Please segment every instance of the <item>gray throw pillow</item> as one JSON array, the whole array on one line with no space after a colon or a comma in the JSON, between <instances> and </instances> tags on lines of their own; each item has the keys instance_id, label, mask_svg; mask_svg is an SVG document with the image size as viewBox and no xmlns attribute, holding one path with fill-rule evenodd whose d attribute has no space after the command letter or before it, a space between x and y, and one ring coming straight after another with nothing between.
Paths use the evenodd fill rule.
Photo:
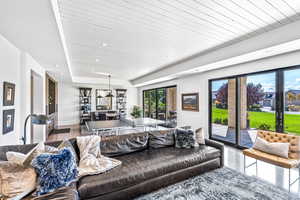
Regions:
<instances>
[{"instance_id":1,"label":"gray throw pillow","mask_svg":"<svg viewBox=\"0 0 300 200\"><path fill-rule=\"evenodd\" d=\"M196 142L195 133L193 130L189 129L185 129L177 128L175 134L175 147L178 148L190 148L198 146L198 143Z\"/></svg>"},{"instance_id":2,"label":"gray throw pillow","mask_svg":"<svg viewBox=\"0 0 300 200\"><path fill-rule=\"evenodd\" d=\"M255 142L253 146L253 149L260 150L260 151L275 155L286 158L288 158L289 146L291 144L287 143L278 143L280 142L271 143L259 137L257 137Z\"/></svg>"},{"instance_id":3,"label":"gray throw pillow","mask_svg":"<svg viewBox=\"0 0 300 200\"><path fill-rule=\"evenodd\" d=\"M174 139L176 129L169 129L167 130L158 130L150 131L149 134L149 147L152 148L161 148L165 147L174 146L175 142L175 137Z\"/></svg>"}]
</instances>

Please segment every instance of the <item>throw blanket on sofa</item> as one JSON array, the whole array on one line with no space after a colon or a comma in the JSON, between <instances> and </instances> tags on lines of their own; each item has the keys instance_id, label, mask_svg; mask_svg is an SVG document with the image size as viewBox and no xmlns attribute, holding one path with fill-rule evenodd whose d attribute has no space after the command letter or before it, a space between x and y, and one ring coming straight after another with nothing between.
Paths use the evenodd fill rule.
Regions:
<instances>
[{"instance_id":1,"label":"throw blanket on sofa","mask_svg":"<svg viewBox=\"0 0 300 200\"><path fill-rule=\"evenodd\" d=\"M80 152L80 156L79 169L78 167L79 172L79 176L93 175L102 173L112 169L120 165L121 165L121 161L103 156L104 155L101 155L100 147L100 143L101 139L99 136L83 136L81 137L77 137L77 144L79 148Z\"/></svg>"}]
</instances>

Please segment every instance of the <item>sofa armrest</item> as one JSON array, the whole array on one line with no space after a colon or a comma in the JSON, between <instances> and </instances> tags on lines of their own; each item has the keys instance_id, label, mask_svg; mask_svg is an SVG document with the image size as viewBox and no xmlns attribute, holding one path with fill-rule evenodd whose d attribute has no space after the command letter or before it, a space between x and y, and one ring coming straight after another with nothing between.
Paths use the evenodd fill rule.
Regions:
<instances>
[{"instance_id":1,"label":"sofa armrest","mask_svg":"<svg viewBox=\"0 0 300 200\"><path fill-rule=\"evenodd\" d=\"M38 144L28 144L24 145L12 145L0 146L0 160L5 160L5 161L7 160L6 156L6 152L11 151L15 152L19 152L25 154L27 153L37 145Z\"/></svg>"},{"instance_id":2,"label":"sofa armrest","mask_svg":"<svg viewBox=\"0 0 300 200\"><path fill-rule=\"evenodd\" d=\"M225 166L224 165L224 145L222 143L214 141L209 139L205 139L205 143L206 145L214 147L220 150L221 152L221 167Z\"/></svg>"}]
</instances>

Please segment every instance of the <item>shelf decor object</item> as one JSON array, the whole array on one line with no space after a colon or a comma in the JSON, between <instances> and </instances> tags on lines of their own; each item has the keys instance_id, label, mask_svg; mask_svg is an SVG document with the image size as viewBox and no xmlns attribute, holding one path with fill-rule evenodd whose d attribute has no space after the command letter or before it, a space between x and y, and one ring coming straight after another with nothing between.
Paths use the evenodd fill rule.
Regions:
<instances>
[{"instance_id":1,"label":"shelf decor object","mask_svg":"<svg viewBox=\"0 0 300 200\"><path fill-rule=\"evenodd\" d=\"M116 108L119 114L120 118L122 118L126 117L127 105L127 90L125 89L116 89Z\"/></svg>"},{"instance_id":2,"label":"shelf decor object","mask_svg":"<svg viewBox=\"0 0 300 200\"><path fill-rule=\"evenodd\" d=\"M83 125L86 121L90 121L91 119L91 98L92 88L79 88L79 95L80 113L80 124Z\"/></svg>"}]
</instances>

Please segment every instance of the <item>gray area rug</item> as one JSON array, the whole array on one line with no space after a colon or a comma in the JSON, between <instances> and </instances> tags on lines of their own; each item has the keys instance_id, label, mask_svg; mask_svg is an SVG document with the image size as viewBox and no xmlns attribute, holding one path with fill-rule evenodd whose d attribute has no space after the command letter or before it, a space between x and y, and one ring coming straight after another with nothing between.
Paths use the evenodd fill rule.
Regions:
<instances>
[{"instance_id":1,"label":"gray area rug","mask_svg":"<svg viewBox=\"0 0 300 200\"><path fill-rule=\"evenodd\" d=\"M295 194L292 194L285 190L276 186L261 180L253 176L248 176L231 169L224 167L224 168L215 170L186 180L178 183L159 190L155 192L136 198L136 200L300 200Z\"/></svg>"}]
</instances>

